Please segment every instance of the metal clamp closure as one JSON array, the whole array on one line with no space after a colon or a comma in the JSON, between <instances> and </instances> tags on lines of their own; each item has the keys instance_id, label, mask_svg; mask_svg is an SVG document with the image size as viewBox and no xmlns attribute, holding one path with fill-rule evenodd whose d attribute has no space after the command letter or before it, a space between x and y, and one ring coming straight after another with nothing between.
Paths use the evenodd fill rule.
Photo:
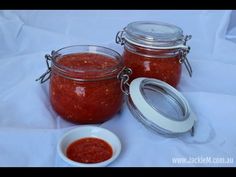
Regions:
<instances>
[{"instance_id":1,"label":"metal clamp closure","mask_svg":"<svg viewBox=\"0 0 236 177\"><path fill-rule=\"evenodd\" d=\"M45 56L47 67L47 71L45 72L37 79L34 81L39 81L39 79L41 84L45 82L50 78L51 74L51 67L49 63L50 60L51 62L54 56L55 58L56 53L57 52L53 51L52 50L51 55L47 54Z\"/></svg>"},{"instance_id":2,"label":"metal clamp closure","mask_svg":"<svg viewBox=\"0 0 236 177\"><path fill-rule=\"evenodd\" d=\"M124 45L125 42L124 35L123 36L124 32L123 30L121 31L119 31L116 35L115 41L117 44Z\"/></svg>"},{"instance_id":3,"label":"metal clamp closure","mask_svg":"<svg viewBox=\"0 0 236 177\"><path fill-rule=\"evenodd\" d=\"M132 70L130 68L124 67L123 68L118 74L117 77L121 82L120 87L123 93L127 95L129 95L129 88L128 90L129 85L128 80L129 82L129 75L132 74Z\"/></svg>"},{"instance_id":4,"label":"metal clamp closure","mask_svg":"<svg viewBox=\"0 0 236 177\"><path fill-rule=\"evenodd\" d=\"M189 53L190 49L190 47L186 48L188 49L179 49L179 54L180 56L179 63L184 63L185 66L188 72L190 77L192 77L192 68L187 58L187 54Z\"/></svg>"},{"instance_id":5,"label":"metal clamp closure","mask_svg":"<svg viewBox=\"0 0 236 177\"><path fill-rule=\"evenodd\" d=\"M185 66L188 72L190 77L192 77L192 68L187 58L187 54L188 54L191 48L188 46L186 47L188 48L180 48L179 50L180 60L179 58L179 63L184 63ZM186 46L186 42L192 38L192 36L190 35L186 35L183 40L183 45Z\"/></svg>"}]
</instances>

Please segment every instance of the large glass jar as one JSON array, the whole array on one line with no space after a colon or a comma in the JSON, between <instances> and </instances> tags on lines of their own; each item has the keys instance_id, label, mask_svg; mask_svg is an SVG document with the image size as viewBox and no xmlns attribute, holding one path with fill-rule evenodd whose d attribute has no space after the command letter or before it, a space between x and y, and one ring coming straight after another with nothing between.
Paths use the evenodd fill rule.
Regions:
<instances>
[{"instance_id":1,"label":"large glass jar","mask_svg":"<svg viewBox=\"0 0 236 177\"><path fill-rule=\"evenodd\" d=\"M54 110L63 118L71 122L80 124L101 123L109 119L120 110L123 99L123 94L120 88L120 81L117 76L122 71L123 65L123 61L120 55L116 52L108 48L97 46L77 45L79 46L72 46L63 48L57 51L53 51L51 55L46 55L47 61L51 60L51 67L49 67L50 77L50 85L49 92L51 104Z\"/></svg>"},{"instance_id":2,"label":"large glass jar","mask_svg":"<svg viewBox=\"0 0 236 177\"><path fill-rule=\"evenodd\" d=\"M128 84L129 79L132 74L131 69L124 66L121 56L116 52L110 49L98 46L80 46L82 45L63 48L57 51L53 51L51 55L46 55L48 69L38 80L42 83L50 78L49 93L51 104L54 110L63 118L74 123L82 124L101 123L109 119L119 111L123 102L123 95L125 95L125 100L131 112L139 121L152 130L159 133L172 136L185 133L190 131L193 132L195 117L184 97L174 88L165 82L159 80L143 77L137 78ZM51 66L48 62L51 61Z\"/></svg>"},{"instance_id":3,"label":"large glass jar","mask_svg":"<svg viewBox=\"0 0 236 177\"><path fill-rule=\"evenodd\" d=\"M118 32L116 38L116 42L124 45L124 50L123 54L124 62L126 66L132 69L133 73L130 78L130 82L131 81L136 78L141 77L146 77L158 79L164 81L173 86L176 87L180 81L182 68L181 63L184 63L190 75L192 74L192 70L186 56L190 49L190 47L186 46L186 41L192 37L190 36L184 36L182 29L176 26L170 24L158 22L139 21L137 22L133 22L129 24L125 27L123 31Z\"/></svg>"}]
</instances>

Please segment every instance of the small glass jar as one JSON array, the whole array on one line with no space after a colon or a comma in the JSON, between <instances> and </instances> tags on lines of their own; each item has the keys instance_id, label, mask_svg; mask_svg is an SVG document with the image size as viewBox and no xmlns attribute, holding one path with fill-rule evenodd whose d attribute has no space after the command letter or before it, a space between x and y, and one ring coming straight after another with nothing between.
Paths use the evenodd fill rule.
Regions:
<instances>
[{"instance_id":1,"label":"small glass jar","mask_svg":"<svg viewBox=\"0 0 236 177\"><path fill-rule=\"evenodd\" d=\"M97 46L77 45L79 46L72 46L63 48L57 51L53 51L51 55L46 55L47 61L51 60L51 67L47 64L49 68L50 76L49 94L52 107L61 117L71 122L81 124L101 123L109 119L120 110L123 99L123 94L120 88L120 81L116 76L122 71L123 65L123 61L120 55L116 52L108 48ZM44 77L41 81L42 83L46 80Z\"/></svg>"},{"instance_id":2,"label":"small glass jar","mask_svg":"<svg viewBox=\"0 0 236 177\"><path fill-rule=\"evenodd\" d=\"M136 78L141 77L145 77L158 79L166 82L174 87L176 87L180 81L182 68L181 63L184 63L191 77L192 70L186 56L190 49L190 47L186 46L186 41L192 37L190 36L184 36L182 29L176 26L170 24L158 22L141 21L137 21L129 24L125 27L123 31L118 32L116 38L116 42L124 46L124 50L123 54L124 62L126 66L132 69L133 73L131 76L130 81Z\"/></svg>"}]
</instances>

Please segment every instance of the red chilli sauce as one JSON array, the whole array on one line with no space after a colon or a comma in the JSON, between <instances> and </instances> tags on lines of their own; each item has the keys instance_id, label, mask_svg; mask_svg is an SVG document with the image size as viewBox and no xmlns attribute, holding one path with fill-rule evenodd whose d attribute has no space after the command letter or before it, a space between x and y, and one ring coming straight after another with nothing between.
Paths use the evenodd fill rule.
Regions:
<instances>
[{"instance_id":1,"label":"red chilli sauce","mask_svg":"<svg viewBox=\"0 0 236 177\"><path fill-rule=\"evenodd\" d=\"M53 66L50 82L50 98L52 106L59 115L70 122L82 124L101 123L109 119L120 110L123 99L123 95L120 89L120 81L116 77L119 71L119 61L113 59L106 55L90 53L79 53L64 55L54 63L67 71L65 72L60 71L57 67Z\"/></svg>"},{"instance_id":2,"label":"red chilli sauce","mask_svg":"<svg viewBox=\"0 0 236 177\"><path fill-rule=\"evenodd\" d=\"M146 49L142 49L141 47L135 46L137 52L133 52L127 49L125 49L123 55L124 61L126 66L132 69L133 73L130 77L130 81L131 81L136 78L141 77L146 77L158 79L162 80L175 87L177 86L180 80L181 74L181 70L182 66L179 62L179 55L165 56L167 52L171 52L173 51L161 50L155 50L149 51ZM161 57L158 56L163 56Z\"/></svg>"},{"instance_id":3,"label":"red chilli sauce","mask_svg":"<svg viewBox=\"0 0 236 177\"><path fill-rule=\"evenodd\" d=\"M105 161L111 158L113 153L112 148L107 142L101 139L97 138L82 138L70 144L67 149L66 153L68 158L74 161L82 163L97 163Z\"/></svg>"}]
</instances>

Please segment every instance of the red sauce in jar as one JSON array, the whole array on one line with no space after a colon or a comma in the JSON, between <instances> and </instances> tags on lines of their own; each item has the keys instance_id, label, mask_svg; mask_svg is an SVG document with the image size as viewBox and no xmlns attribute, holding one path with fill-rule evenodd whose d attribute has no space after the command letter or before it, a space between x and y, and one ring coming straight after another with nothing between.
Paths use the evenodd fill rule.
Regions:
<instances>
[{"instance_id":1,"label":"red sauce in jar","mask_svg":"<svg viewBox=\"0 0 236 177\"><path fill-rule=\"evenodd\" d=\"M181 65L179 62L179 57L178 55L162 57L157 57L161 55L166 55L164 54L171 51L165 50L151 51L140 48L136 46L135 45L136 52L132 52L126 49L124 51L123 55L124 61L126 66L132 69L132 75L130 75L130 81L131 81L136 78L141 77L146 77L155 78L166 82L174 87L176 87L178 84L180 80L181 72ZM137 53L136 53L137 51L142 54L141 55ZM148 55L152 55L152 57L146 56Z\"/></svg>"},{"instance_id":2,"label":"red sauce in jar","mask_svg":"<svg viewBox=\"0 0 236 177\"><path fill-rule=\"evenodd\" d=\"M83 138L74 142L68 146L66 153L68 158L74 161L82 163L97 163L105 161L111 158L113 153L111 146L105 141L101 139L97 138Z\"/></svg>"},{"instance_id":3,"label":"red sauce in jar","mask_svg":"<svg viewBox=\"0 0 236 177\"><path fill-rule=\"evenodd\" d=\"M119 111L122 104L123 99L123 95L120 89L120 81L115 77L119 71L118 69L116 73L114 73L112 78L105 79L93 81L93 79L99 79L106 76L107 74L111 72L111 68L117 68L118 61L107 56L101 54L81 53L71 54L65 55L60 58L56 61L56 64L67 68L67 72L62 74L57 71L56 67L52 67L52 72L50 80L50 98L52 106L59 115L65 119L74 123L86 124L95 123L102 123L110 118ZM69 77L83 79L87 79L90 81L78 81L68 78ZM82 71L82 72L75 71L77 70Z\"/></svg>"}]
</instances>

